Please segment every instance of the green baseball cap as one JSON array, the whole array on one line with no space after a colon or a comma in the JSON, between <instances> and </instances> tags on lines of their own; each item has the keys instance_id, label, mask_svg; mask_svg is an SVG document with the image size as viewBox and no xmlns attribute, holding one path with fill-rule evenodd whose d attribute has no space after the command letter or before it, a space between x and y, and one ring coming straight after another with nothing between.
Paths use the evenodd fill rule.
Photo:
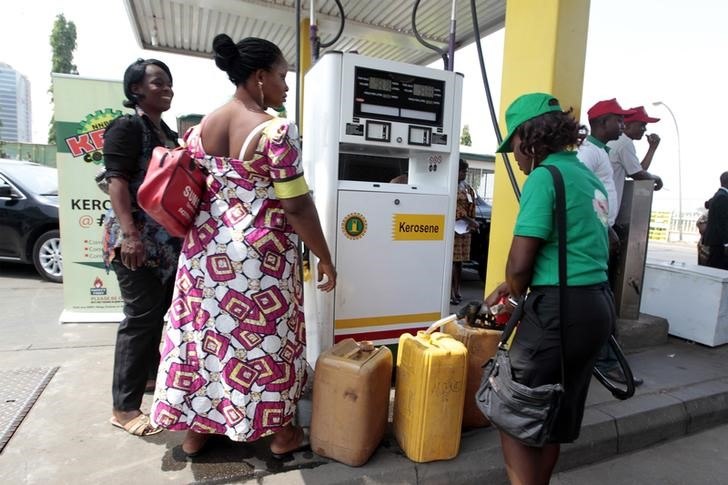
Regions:
<instances>
[{"instance_id":1,"label":"green baseball cap","mask_svg":"<svg viewBox=\"0 0 728 485\"><path fill-rule=\"evenodd\" d=\"M506 111L505 115L508 133L496 151L500 153L511 151L511 139L516 129L525 122L546 113L554 111L562 111L558 101L554 96L544 93L529 93L521 96L511 103Z\"/></svg>"}]
</instances>

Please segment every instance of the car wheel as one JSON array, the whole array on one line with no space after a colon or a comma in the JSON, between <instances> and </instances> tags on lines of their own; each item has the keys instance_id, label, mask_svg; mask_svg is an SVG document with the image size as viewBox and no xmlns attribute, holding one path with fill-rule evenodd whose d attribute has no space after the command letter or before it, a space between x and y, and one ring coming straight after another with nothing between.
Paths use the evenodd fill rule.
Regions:
<instances>
[{"instance_id":1,"label":"car wheel","mask_svg":"<svg viewBox=\"0 0 728 485\"><path fill-rule=\"evenodd\" d=\"M62 262L60 234L58 230L51 230L42 234L35 243L33 249L33 263L38 273L46 280L59 283L63 282L63 266Z\"/></svg>"}]
</instances>

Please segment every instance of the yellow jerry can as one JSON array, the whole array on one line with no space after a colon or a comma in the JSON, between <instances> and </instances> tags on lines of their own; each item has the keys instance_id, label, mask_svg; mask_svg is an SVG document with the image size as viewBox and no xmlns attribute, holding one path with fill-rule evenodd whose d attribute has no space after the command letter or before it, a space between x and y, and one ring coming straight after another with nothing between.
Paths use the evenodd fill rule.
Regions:
<instances>
[{"instance_id":1,"label":"yellow jerry can","mask_svg":"<svg viewBox=\"0 0 728 485\"><path fill-rule=\"evenodd\" d=\"M313 407L310 434L311 447L314 452L352 466L362 466L374 452L380 443L386 430L393 365L392 352L386 347L374 347L371 342L358 342L349 338L339 342L319 356L316 363L313 388Z\"/></svg>"},{"instance_id":2,"label":"yellow jerry can","mask_svg":"<svg viewBox=\"0 0 728 485\"><path fill-rule=\"evenodd\" d=\"M480 385L483 372L483 365L495 354L502 335L502 330L489 329L475 327L459 322L450 322L443 326L443 332L452 336L465 345L468 354L467 375L464 404L464 409L462 427L487 427L490 423L477 406L475 399L475 395Z\"/></svg>"},{"instance_id":3,"label":"yellow jerry can","mask_svg":"<svg viewBox=\"0 0 728 485\"><path fill-rule=\"evenodd\" d=\"M393 422L394 434L400 446L408 458L416 462L453 459L459 452L466 382L467 356L466 347L452 336L433 330L456 319L455 314L434 323L427 331L419 331L416 336L405 334L400 336L398 349Z\"/></svg>"}]
</instances>

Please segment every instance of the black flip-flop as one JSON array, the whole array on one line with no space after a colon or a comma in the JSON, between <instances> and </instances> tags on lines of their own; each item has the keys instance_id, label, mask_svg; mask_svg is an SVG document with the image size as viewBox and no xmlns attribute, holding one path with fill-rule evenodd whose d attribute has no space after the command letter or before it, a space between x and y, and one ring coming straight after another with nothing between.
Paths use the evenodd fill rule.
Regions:
<instances>
[{"instance_id":1,"label":"black flip-flop","mask_svg":"<svg viewBox=\"0 0 728 485\"><path fill-rule=\"evenodd\" d=\"M271 451L271 455L274 459L282 461L287 461L293 458L293 454L297 452L307 451L311 451L311 447L310 442L309 435L305 428L301 428L302 430L303 436L301 444L296 448L283 453L275 453Z\"/></svg>"}]
</instances>

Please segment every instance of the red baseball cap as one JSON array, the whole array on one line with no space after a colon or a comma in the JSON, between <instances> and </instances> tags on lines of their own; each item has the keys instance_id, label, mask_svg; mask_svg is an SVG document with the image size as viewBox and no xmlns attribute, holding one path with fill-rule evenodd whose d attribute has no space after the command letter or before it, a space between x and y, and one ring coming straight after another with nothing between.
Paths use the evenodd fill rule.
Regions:
<instances>
[{"instance_id":1,"label":"red baseball cap","mask_svg":"<svg viewBox=\"0 0 728 485\"><path fill-rule=\"evenodd\" d=\"M653 123L657 122L661 119L648 116L644 107L642 105L637 107L631 108L628 110L629 114L625 115L624 122L625 123L637 121L647 123Z\"/></svg>"},{"instance_id":2,"label":"red baseball cap","mask_svg":"<svg viewBox=\"0 0 728 485\"><path fill-rule=\"evenodd\" d=\"M599 101L589 109L587 113L589 120L595 119L610 114L626 116L631 113L621 108L615 97L611 99Z\"/></svg>"}]
</instances>

